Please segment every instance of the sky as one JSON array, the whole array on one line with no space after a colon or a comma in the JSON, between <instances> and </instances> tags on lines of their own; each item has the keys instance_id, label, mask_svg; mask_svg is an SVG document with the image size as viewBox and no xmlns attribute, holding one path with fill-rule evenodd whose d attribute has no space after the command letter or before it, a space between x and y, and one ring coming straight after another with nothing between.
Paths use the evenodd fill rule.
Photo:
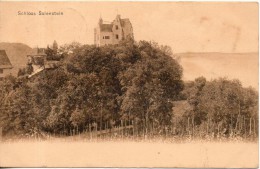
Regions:
<instances>
[{"instance_id":1,"label":"sky","mask_svg":"<svg viewBox=\"0 0 260 169\"><path fill-rule=\"evenodd\" d=\"M133 26L135 40L142 40L155 41L163 45L167 45L171 47L175 53L192 52L224 52L228 53L251 52L258 52L258 3L241 2L237 3L233 2L151 2L0 2L0 42L19 42L24 43L32 47L44 47L56 40L59 45L76 41L85 44L94 44L94 30L101 15L104 21L112 21L118 13L123 18L129 18ZM33 12L38 13L39 11L56 12L63 12L62 16L42 16L18 15L18 11L25 12Z\"/></svg>"},{"instance_id":2,"label":"sky","mask_svg":"<svg viewBox=\"0 0 260 169\"><path fill-rule=\"evenodd\" d=\"M97 25L100 17L105 21L112 22L118 13L123 18L129 18L132 24L134 33L134 37L137 41L141 40L154 41L162 45L167 45L171 47L174 53L198 52L202 53L209 52L236 53L242 53L255 52L255 54L235 55L208 55L188 57L182 57L180 62L184 69L183 80L192 80L201 75L205 76L208 80L219 77L237 78L241 80L244 86L252 86L257 89L258 83L258 4L245 2L0 2L0 42L17 42L24 43L32 47L44 47L56 40L59 45L75 41L85 44L94 44L94 29ZM18 15L19 12L34 12L38 14L39 11L54 12L62 12L64 15L44 16L38 15L33 16L29 15Z\"/></svg>"}]
</instances>

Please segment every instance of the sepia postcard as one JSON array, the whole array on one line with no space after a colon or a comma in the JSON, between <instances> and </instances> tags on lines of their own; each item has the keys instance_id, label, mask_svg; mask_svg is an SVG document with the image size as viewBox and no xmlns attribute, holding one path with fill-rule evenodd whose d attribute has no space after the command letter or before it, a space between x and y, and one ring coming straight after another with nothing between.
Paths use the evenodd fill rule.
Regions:
<instances>
[{"instance_id":1,"label":"sepia postcard","mask_svg":"<svg viewBox=\"0 0 260 169\"><path fill-rule=\"evenodd\" d=\"M258 86L259 56L259 6L257 2L129 2L118 1L110 2L101 1L55 2L14 2L0 1L0 167L143 167L208 168L257 168L259 164L258 140L259 134L259 90Z\"/></svg>"}]
</instances>

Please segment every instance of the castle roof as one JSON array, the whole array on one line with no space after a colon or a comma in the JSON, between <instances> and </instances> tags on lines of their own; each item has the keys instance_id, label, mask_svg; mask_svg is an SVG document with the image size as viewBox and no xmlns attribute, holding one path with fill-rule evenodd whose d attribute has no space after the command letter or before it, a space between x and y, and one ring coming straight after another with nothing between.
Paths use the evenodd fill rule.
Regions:
<instances>
[{"instance_id":1,"label":"castle roof","mask_svg":"<svg viewBox=\"0 0 260 169\"><path fill-rule=\"evenodd\" d=\"M112 29L113 25L111 24L101 24L100 26L100 30L104 32L112 32Z\"/></svg>"},{"instance_id":2,"label":"castle roof","mask_svg":"<svg viewBox=\"0 0 260 169\"><path fill-rule=\"evenodd\" d=\"M100 26L100 31L103 32L112 32L113 24L113 22L109 24L105 24L101 23ZM130 24L131 26L131 23L129 19L127 18L122 19L119 17L120 22L122 27L123 28L128 25Z\"/></svg>"},{"instance_id":3,"label":"castle roof","mask_svg":"<svg viewBox=\"0 0 260 169\"><path fill-rule=\"evenodd\" d=\"M7 55L5 50L0 50L0 68L3 69L9 69L13 68L13 67Z\"/></svg>"},{"instance_id":4,"label":"castle roof","mask_svg":"<svg viewBox=\"0 0 260 169\"><path fill-rule=\"evenodd\" d=\"M126 24L130 24L130 20L127 18L123 19L119 19L121 20L121 24L123 28Z\"/></svg>"}]
</instances>

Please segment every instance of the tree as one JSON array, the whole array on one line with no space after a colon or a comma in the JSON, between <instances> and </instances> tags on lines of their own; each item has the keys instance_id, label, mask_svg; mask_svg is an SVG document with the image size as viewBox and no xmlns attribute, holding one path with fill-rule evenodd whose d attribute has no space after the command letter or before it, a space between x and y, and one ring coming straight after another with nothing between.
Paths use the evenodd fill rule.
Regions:
<instances>
[{"instance_id":1,"label":"tree","mask_svg":"<svg viewBox=\"0 0 260 169\"><path fill-rule=\"evenodd\" d=\"M138 46L141 57L136 63L131 66L121 74L119 78L121 83L123 94L122 98L121 113L128 115L131 111L131 118L138 120L141 127L144 131L142 132L146 135L151 132L154 126L163 128L163 129L167 126L171 125L172 109L172 101L176 99L183 87L183 83L181 79L182 75L182 68L177 61L173 59L168 55L155 46L148 42L141 41Z\"/></svg>"},{"instance_id":2,"label":"tree","mask_svg":"<svg viewBox=\"0 0 260 169\"><path fill-rule=\"evenodd\" d=\"M204 77L199 77L195 79L194 84L191 89L189 95L189 96L187 99L190 104L191 106L192 104L192 109L190 112L186 112L189 114L185 115L188 117L188 121L190 116L191 118L192 130L194 133L194 129L195 125L200 125L206 118L206 113L198 110L198 105L200 102L200 96L204 87L206 84L206 78Z\"/></svg>"},{"instance_id":3,"label":"tree","mask_svg":"<svg viewBox=\"0 0 260 169\"><path fill-rule=\"evenodd\" d=\"M65 56L62 54L58 53L58 45L56 41L54 41L53 44L52 48L49 47L49 44L47 47L45 51L45 52L47 56L47 60L52 60L59 61Z\"/></svg>"},{"instance_id":4,"label":"tree","mask_svg":"<svg viewBox=\"0 0 260 169\"><path fill-rule=\"evenodd\" d=\"M24 85L21 87L16 89L16 90L11 92L6 98L4 104L5 108L2 112L0 117L1 125L3 128L3 134L6 135L13 135L20 136L26 134L31 134L29 135L35 134L35 129L39 127L38 123L40 119L38 118L37 113L33 111L34 109L32 108L36 105L32 102L33 92L32 94L31 89L28 85Z\"/></svg>"},{"instance_id":5,"label":"tree","mask_svg":"<svg viewBox=\"0 0 260 169\"><path fill-rule=\"evenodd\" d=\"M65 58L59 61L61 66L54 69L46 69L29 79L21 77L17 78L10 76L5 77L0 83L0 124L4 129L4 135L22 135L26 134L33 135L44 132L69 135L73 129L82 132L94 123L98 130L104 129L123 124L130 125L134 120L135 132L143 136L164 135L168 136L169 129L176 125L179 137L188 132L195 136L210 135L214 134L216 138L221 135L227 137L233 135L248 137L257 135L258 115L258 92L251 88L243 88L239 81L222 78L208 81L203 77L198 77L193 81L183 83L182 78L182 68L177 59L173 56L172 51L169 47L161 46L156 43L144 41L136 42L128 38L126 41L122 41L117 45L111 45L99 47L92 45L81 45L77 43L66 46L60 48L59 52L67 53ZM183 101L180 105L190 107L181 113L172 107L179 100ZM48 48L46 52L49 60L61 55L54 53L53 49ZM30 72L31 65L28 65L26 72ZM20 70L19 75L23 75L24 71Z\"/></svg>"},{"instance_id":6,"label":"tree","mask_svg":"<svg viewBox=\"0 0 260 169\"><path fill-rule=\"evenodd\" d=\"M84 110L82 110L77 106L75 110L72 113L70 119L71 123L73 126L73 127L77 129L77 134L79 131L79 127L83 128L85 124L86 120L86 117L83 111Z\"/></svg>"},{"instance_id":7,"label":"tree","mask_svg":"<svg viewBox=\"0 0 260 169\"><path fill-rule=\"evenodd\" d=\"M65 54L65 55L72 54L74 50L78 49L78 48L82 47L82 44L78 43L80 42L75 42L74 40L74 42L62 45L61 47L60 45L59 52Z\"/></svg>"},{"instance_id":8,"label":"tree","mask_svg":"<svg viewBox=\"0 0 260 169\"><path fill-rule=\"evenodd\" d=\"M236 134L240 135L245 134L247 128L249 128L245 122L245 118L250 116L249 107L253 108L257 100L257 94L253 94L254 92L250 94L250 96L244 93L248 89L243 88L241 84L238 80L229 80L225 78L221 78L209 82L208 81L202 90L198 98L197 107L197 111L206 114L207 124L210 129L210 132L214 133L215 136L219 135L221 131L225 131L225 136L231 136L232 134ZM248 102L245 100L249 97L256 101L251 102L252 100Z\"/></svg>"},{"instance_id":9,"label":"tree","mask_svg":"<svg viewBox=\"0 0 260 169\"><path fill-rule=\"evenodd\" d=\"M58 45L56 41L57 40L54 40L52 49L53 49L54 54L56 55L58 51Z\"/></svg>"}]
</instances>

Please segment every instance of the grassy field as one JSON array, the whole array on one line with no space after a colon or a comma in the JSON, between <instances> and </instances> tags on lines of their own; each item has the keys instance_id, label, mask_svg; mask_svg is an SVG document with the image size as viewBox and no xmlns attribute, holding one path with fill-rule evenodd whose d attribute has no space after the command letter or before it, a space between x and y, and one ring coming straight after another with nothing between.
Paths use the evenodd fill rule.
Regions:
<instances>
[{"instance_id":1,"label":"grassy field","mask_svg":"<svg viewBox=\"0 0 260 169\"><path fill-rule=\"evenodd\" d=\"M253 168L258 167L258 143L246 142L198 142L200 141L185 143L172 143L150 142L117 141L97 142L75 141L71 142L58 140L60 141L34 141L2 142L0 145L0 167L42 167L46 166L51 167L191 167L195 168L200 167L213 167L222 168L229 167L236 168L240 167L245 168Z\"/></svg>"}]
</instances>

